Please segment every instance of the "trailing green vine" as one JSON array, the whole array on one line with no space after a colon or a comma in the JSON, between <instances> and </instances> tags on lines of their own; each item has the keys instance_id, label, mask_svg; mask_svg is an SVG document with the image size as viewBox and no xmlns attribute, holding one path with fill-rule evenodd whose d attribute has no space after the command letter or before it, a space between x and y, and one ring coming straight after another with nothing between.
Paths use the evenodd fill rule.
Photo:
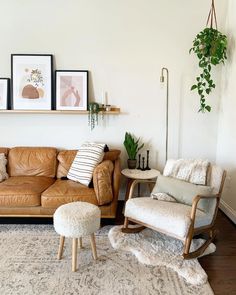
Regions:
<instances>
[{"instance_id":1,"label":"trailing green vine","mask_svg":"<svg viewBox=\"0 0 236 295\"><path fill-rule=\"evenodd\" d=\"M193 42L193 46L189 52L194 52L197 56L199 60L199 66L201 69L201 73L196 79L196 84L192 85L191 90L196 90L200 98L200 107L199 112L211 111L211 106L207 103L206 98L212 91L216 86L211 76L212 67L225 62L227 58L226 52L227 48L227 37L217 30L217 24L214 3L212 0L212 6L208 17L207 24L210 20L210 27L205 29L199 33L197 35ZM216 29L213 28L213 18L215 19Z\"/></svg>"}]
</instances>

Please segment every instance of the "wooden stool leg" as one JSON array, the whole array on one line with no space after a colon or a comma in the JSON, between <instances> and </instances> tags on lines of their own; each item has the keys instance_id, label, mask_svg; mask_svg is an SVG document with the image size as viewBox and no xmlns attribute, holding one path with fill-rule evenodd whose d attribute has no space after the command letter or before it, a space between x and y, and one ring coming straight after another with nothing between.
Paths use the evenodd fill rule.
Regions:
<instances>
[{"instance_id":1,"label":"wooden stool leg","mask_svg":"<svg viewBox=\"0 0 236 295\"><path fill-rule=\"evenodd\" d=\"M60 241L58 253L58 257L56 257L60 260L62 256L64 244L65 238L64 236L60 236Z\"/></svg>"},{"instance_id":2,"label":"wooden stool leg","mask_svg":"<svg viewBox=\"0 0 236 295\"><path fill-rule=\"evenodd\" d=\"M77 252L78 244L78 240L77 238L73 238L72 243L72 271L75 272L77 267Z\"/></svg>"},{"instance_id":3,"label":"wooden stool leg","mask_svg":"<svg viewBox=\"0 0 236 295\"><path fill-rule=\"evenodd\" d=\"M80 237L79 240L79 249L82 249L83 245L82 247L82 237Z\"/></svg>"},{"instance_id":4,"label":"wooden stool leg","mask_svg":"<svg viewBox=\"0 0 236 295\"><path fill-rule=\"evenodd\" d=\"M97 254L96 247L95 238L94 234L91 234L90 237L92 251L93 257L96 261L97 258Z\"/></svg>"}]
</instances>

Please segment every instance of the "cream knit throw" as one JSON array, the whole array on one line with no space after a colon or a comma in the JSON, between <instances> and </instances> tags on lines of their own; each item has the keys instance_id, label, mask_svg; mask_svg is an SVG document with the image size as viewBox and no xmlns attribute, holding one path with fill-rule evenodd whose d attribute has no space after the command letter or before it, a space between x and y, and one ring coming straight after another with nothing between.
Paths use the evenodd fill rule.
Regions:
<instances>
[{"instance_id":1,"label":"cream knit throw","mask_svg":"<svg viewBox=\"0 0 236 295\"><path fill-rule=\"evenodd\" d=\"M7 160L4 153L0 153L0 182L1 182L6 179L8 178L8 173L7 175L6 168Z\"/></svg>"},{"instance_id":2,"label":"cream knit throw","mask_svg":"<svg viewBox=\"0 0 236 295\"><path fill-rule=\"evenodd\" d=\"M206 185L207 179L207 170L209 165L209 161L207 160L203 160L199 159L191 160L180 159L176 160L171 159L169 160L168 160L164 169L163 175L166 176L175 178L195 184L204 185Z\"/></svg>"}]
</instances>

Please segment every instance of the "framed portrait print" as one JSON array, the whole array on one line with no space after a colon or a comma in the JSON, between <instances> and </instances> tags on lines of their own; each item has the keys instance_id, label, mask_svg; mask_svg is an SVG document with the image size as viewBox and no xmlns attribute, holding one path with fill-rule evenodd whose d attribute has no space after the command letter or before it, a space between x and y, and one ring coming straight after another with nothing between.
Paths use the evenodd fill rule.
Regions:
<instances>
[{"instance_id":1,"label":"framed portrait print","mask_svg":"<svg viewBox=\"0 0 236 295\"><path fill-rule=\"evenodd\" d=\"M0 78L0 110L7 110L9 105L9 95L10 79L8 78Z\"/></svg>"},{"instance_id":2,"label":"framed portrait print","mask_svg":"<svg viewBox=\"0 0 236 295\"><path fill-rule=\"evenodd\" d=\"M11 69L12 87L11 108L15 110L52 110L52 55L42 54L11 54Z\"/></svg>"},{"instance_id":3,"label":"framed portrait print","mask_svg":"<svg viewBox=\"0 0 236 295\"><path fill-rule=\"evenodd\" d=\"M88 98L88 71L80 70L57 70L56 73L56 110L87 110Z\"/></svg>"}]
</instances>

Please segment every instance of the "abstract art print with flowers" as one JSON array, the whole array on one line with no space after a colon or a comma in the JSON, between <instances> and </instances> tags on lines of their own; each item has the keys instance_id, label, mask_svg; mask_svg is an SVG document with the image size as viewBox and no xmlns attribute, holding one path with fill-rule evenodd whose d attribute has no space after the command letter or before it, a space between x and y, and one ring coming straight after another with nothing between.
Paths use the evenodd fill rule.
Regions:
<instances>
[{"instance_id":1,"label":"abstract art print with flowers","mask_svg":"<svg viewBox=\"0 0 236 295\"><path fill-rule=\"evenodd\" d=\"M57 70L56 73L56 110L87 110L88 98L88 71L84 70Z\"/></svg>"},{"instance_id":2,"label":"abstract art print with flowers","mask_svg":"<svg viewBox=\"0 0 236 295\"><path fill-rule=\"evenodd\" d=\"M52 110L52 65L53 61L52 55L42 54L11 54L11 67L12 87L11 108L15 110Z\"/></svg>"}]
</instances>

